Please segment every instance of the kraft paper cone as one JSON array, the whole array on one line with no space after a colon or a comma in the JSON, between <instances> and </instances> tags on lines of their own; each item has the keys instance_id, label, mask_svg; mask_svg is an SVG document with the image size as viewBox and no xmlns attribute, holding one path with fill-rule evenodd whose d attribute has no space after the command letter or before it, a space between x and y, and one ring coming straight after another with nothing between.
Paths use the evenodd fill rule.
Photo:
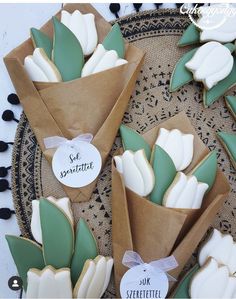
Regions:
<instances>
[{"instance_id":1,"label":"kraft paper cone","mask_svg":"<svg viewBox=\"0 0 236 299\"><path fill-rule=\"evenodd\" d=\"M144 55L143 51L127 43L125 59L129 60L127 64L86 77L67 82L57 83L33 83L28 77L23 66L23 61L25 57L33 52L33 46L30 38L6 56L4 60L11 78L24 110L43 153L49 162L51 162L55 150L45 150L43 139L52 136L63 136L68 139L72 139L82 133L91 133L95 136L92 142L97 148L101 154L103 165L108 155L127 106L139 72ZM85 4L68 4L62 8L72 13L75 9L79 9L83 13L94 13L99 39L100 43L109 31L111 26L103 19L91 5ZM71 200L75 202L89 200L92 192L96 184L96 180L89 185L82 188L71 188L63 185L65 191ZM42 27L42 30L52 37L52 23L51 21Z\"/></svg>"},{"instance_id":2,"label":"kraft paper cone","mask_svg":"<svg viewBox=\"0 0 236 299\"><path fill-rule=\"evenodd\" d=\"M218 169L215 183L211 190L205 196L201 209L194 210L188 209L172 209L157 205L125 188L121 176L113 164L112 171L112 237L116 288L118 295L120 281L122 277L127 270L121 263L125 251L131 248L139 253L145 262L149 262L173 254L178 262L179 266L169 274L177 278L193 252L207 230L214 218L217 212L229 193L230 187L223 173ZM142 135L152 147L156 139L159 128L162 127L170 130L176 128L180 130L184 133L190 133L194 135L194 154L192 162L186 171L186 174L192 169L206 156L209 151L200 139L191 124L185 113L182 112Z\"/></svg>"}]
</instances>

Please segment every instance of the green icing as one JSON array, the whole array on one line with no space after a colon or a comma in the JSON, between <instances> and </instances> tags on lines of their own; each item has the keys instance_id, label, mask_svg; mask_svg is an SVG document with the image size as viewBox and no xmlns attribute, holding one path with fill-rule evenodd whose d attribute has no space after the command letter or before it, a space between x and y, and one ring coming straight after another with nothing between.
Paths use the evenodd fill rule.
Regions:
<instances>
[{"instance_id":1,"label":"green icing","mask_svg":"<svg viewBox=\"0 0 236 299\"><path fill-rule=\"evenodd\" d=\"M72 226L69 220L62 210L52 203L46 199L40 199L40 216L42 233L43 249L44 260L46 265L50 265L57 269L65 267L70 267L74 246L74 234Z\"/></svg>"},{"instance_id":2,"label":"green icing","mask_svg":"<svg viewBox=\"0 0 236 299\"><path fill-rule=\"evenodd\" d=\"M209 90L204 90L203 94L203 98L204 106L207 107L214 103L217 100L229 89L236 84L236 59L234 56L234 64L232 69L229 75L224 79L217 83L217 85L216 85Z\"/></svg>"},{"instance_id":3,"label":"green icing","mask_svg":"<svg viewBox=\"0 0 236 299\"><path fill-rule=\"evenodd\" d=\"M235 166L236 164L236 134L229 133L223 132L218 132L217 134L219 138L223 144L229 154L232 161Z\"/></svg>"},{"instance_id":4,"label":"green icing","mask_svg":"<svg viewBox=\"0 0 236 299\"><path fill-rule=\"evenodd\" d=\"M148 160L149 161L151 157L151 149L149 145L144 139L142 136L132 129L124 125L121 125L120 128L120 132L122 140L124 150L131 150L135 152L136 151L142 149L144 149L146 156Z\"/></svg>"},{"instance_id":5,"label":"green icing","mask_svg":"<svg viewBox=\"0 0 236 299\"><path fill-rule=\"evenodd\" d=\"M195 44L200 42L200 33L196 26L192 23L191 23L184 32L178 43L178 46L182 47L183 46Z\"/></svg>"},{"instance_id":6,"label":"green icing","mask_svg":"<svg viewBox=\"0 0 236 299\"><path fill-rule=\"evenodd\" d=\"M80 219L77 225L75 249L71 265L71 276L73 285L75 285L82 271L84 264L87 259L94 259L98 254L98 250L95 238L94 237L84 219L80 218Z\"/></svg>"},{"instance_id":7,"label":"green icing","mask_svg":"<svg viewBox=\"0 0 236 299\"><path fill-rule=\"evenodd\" d=\"M182 279L178 285L174 293L173 298L190 298L189 293L189 291L190 283L192 279L195 274L200 268L200 267L197 263Z\"/></svg>"},{"instance_id":8,"label":"green icing","mask_svg":"<svg viewBox=\"0 0 236 299\"><path fill-rule=\"evenodd\" d=\"M51 59L51 57L53 46L52 40L44 33L41 31L35 28L31 28L30 33L31 31L31 37L35 48L43 48L49 59Z\"/></svg>"},{"instance_id":9,"label":"green icing","mask_svg":"<svg viewBox=\"0 0 236 299\"><path fill-rule=\"evenodd\" d=\"M172 160L168 154L159 146L155 144L154 148L152 160L152 166L154 171L155 177L155 185L153 190L150 196L151 201L157 204L162 205L163 196L170 185L173 181L175 177L176 173L176 169L174 164Z\"/></svg>"},{"instance_id":10,"label":"green icing","mask_svg":"<svg viewBox=\"0 0 236 299\"><path fill-rule=\"evenodd\" d=\"M216 175L217 169L217 156L215 151L212 151L197 165L191 173L191 174L195 176L199 182L205 183L208 184L208 191L211 189L214 183Z\"/></svg>"},{"instance_id":11,"label":"green icing","mask_svg":"<svg viewBox=\"0 0 236 299\"><path fill-rule=\"evenodd\" d=\"M84 63L84 57L82 49L80 44L78 40L74 34L63 24L55 17L53 17L54 30L53 53L53 60L61 74L63 81L68 81L76 79L81 77L81 73Z\"/></svg>"},{"instance_id":12,"label":"green icing","mask_svg":"<svg viewBox=\"0 0 236 299\"><path fill-rule=\"evenodd\" d=\"M6 235L6 239L10 250L18 271L18 273L22 280L24 289L26 292L27 286L27 273L30 268L36 268L40 270L44 268L45 264L44 265L43 253L41 247L36 243L30 240L28 240L24 238L8 235Z\"/></svg>"},{"instance_id":13,"label":"green icing","mask_svg":"<svg viewBox=\"0 0 236 299\"><path fill-rule=\"evenodd\" d=\"M185 67L185 65L193 56L197 50L199 48L195 48L188 52L183 55L177 63L172 74L170 82L170 91L172 92L177 90L184 85L193 80L193 76L191 72Z\"/></svg>"},{"instance_id":14,"label":"green icing","mask_svg":"<svg viewBox=\"0 0 236 299\"><path fill-rule=\"evenodd\" d=\"M234 96L226 96L225 99L226 103L229 108L231 112L235 119L236 117L236 97Z\"/></svg>"},{"instance_id":15,"label":"green icing","mask_svg":"<svg viewBox=\"0 0 236 299\"><path fill-rule=\"evenodd\" d=\"M103 41L103 45L106 50L115 50L120 58L124 58L125 54L125 49L124 40L119 26L117 22L116 24L113 25L110 31L104 39Z\"/></svg>"}]
</instances>

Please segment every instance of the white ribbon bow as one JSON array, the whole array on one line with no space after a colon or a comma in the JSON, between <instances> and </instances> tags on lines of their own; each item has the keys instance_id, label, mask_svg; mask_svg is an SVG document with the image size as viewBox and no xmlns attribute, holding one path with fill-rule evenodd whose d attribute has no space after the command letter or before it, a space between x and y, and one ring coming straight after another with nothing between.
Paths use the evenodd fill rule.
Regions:
<instances>
[{"instance_id":1,"label":"white ribbon bow","mask_svg":"<svg viewBox=\"0 0 236 299\"><path fill-rule=\"evenodd\" d=\"M57 148L62 145L67 144L71 146L75 146L78 141L82 141L90 143L92 141L93 137L93 135L89 133L85 133L87 134L83 134L79 135L71 140L66 139L65 137L55 136L44 138L44 144L46 149Z\"/></svg>"},{"instance_id":2,"label":"white ribbon bow","mask_svg":"<svg viewBox=\"0 0 236 299\"><path fill-rule=\"evenodd\" d=\"M160 270L166 273L167 276L169 281L176 281L176 279L167 273L169 271L178 267L178 263L173 255L171 256L147 263L144 263L142 259L139 254L135 252L130 250L131 251L126 251L124 255L122 260L122 264L129 268L131 268L139 265L143 265L146 269L151 270L156 272L160 272Z\"/></svg>"}]
</instances>

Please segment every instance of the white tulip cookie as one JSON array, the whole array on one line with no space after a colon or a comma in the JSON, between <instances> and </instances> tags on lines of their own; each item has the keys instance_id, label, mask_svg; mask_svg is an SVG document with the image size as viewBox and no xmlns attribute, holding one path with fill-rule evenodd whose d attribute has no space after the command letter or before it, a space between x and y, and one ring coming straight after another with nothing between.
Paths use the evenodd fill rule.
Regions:
<instances>
[{"instance_id":1,"label":"white tulip cookie","mask_svg":"<svg viewBox=\"0 0 236 299\"><path fill-rule=\"evenodd\" d=\"M205 44L198 49L193 56L184 66L193 73L194 80L202 82L207 90L211 89L215 85L220 81L227 77L230 73L233 67L234 60L229 49L223 45L218 42L211 41Z\"/></svg>"},{"instance_id":2,"label":"white tulip cookie","mask_svg":"<svg viewBox=\"0 0 236 299\"><path fill-rule=\"evenodd\" d=\"M154 187L155 182L155 178L153 170L146 157L144 150L139 150L135 152L135 153L127 149L122 156L115 156L114 158L118 172L122 174L124 179L125 186L134 192L141 196L145 196L149 195L152 191Z\"/></svg>"},{"instance_id":3,"label":"white tulip cookie","mask_svg":"<svg viewBox=\"0 0 236 299\"><path fill-rule=\"evenodd\" d=\"M183 170L188 167L192 160L193 156L193 146L194 136L191 134L183 134L180 130L176 129L170 130L170 131L164 128L160 128L159 133L157 139L155 143L161 147L162 149L166 151L169 156L170 156L174 163L177 171L179 171Z\"/></svg>"},{"instance_id":4,"label":"white tulip cookie","mask_svg":"<svg viewBox=\"0 0 236 299\"><path fill-rule=\"evenodd\" d=\"M164 195L163 202L163 206L171 208L195 209L200 209L204 195L208 188L208 184L204 183L199 183L196 177L192 175L193 176L186 176L183 172L178 172L174 180Z\"/></svg>"},{"instance_id":5,"label":"white tulip cookie","mask_svg":"<svg viewBox=\"0 0 236 299\"><path fill-rule=\"evenodd\" d=\"M36 48L33 53L33 55L28 55L30 56L25 57L24 64L25 69L29 76L32 81L43 82L61 82L62 80L61 76L57 68L47 56L43 49L41 48Z\"/></svg>"},{"instance_id":6,"label":"white tulip cookie","mask_svg":"<svg viewBox=\"0 0 236 299\"><path fill-rule=\"evenodd\" d=\"M72 31L79 41L83 51L84 55L88 55L92 54L96 47L97 46L98 38L95 22L95 17L92 13L86 14L82 14L79 10L75 10L72 14L64 10L62 10L61 15L61 23L62 23Z\"/></svg>"}]
</instances>

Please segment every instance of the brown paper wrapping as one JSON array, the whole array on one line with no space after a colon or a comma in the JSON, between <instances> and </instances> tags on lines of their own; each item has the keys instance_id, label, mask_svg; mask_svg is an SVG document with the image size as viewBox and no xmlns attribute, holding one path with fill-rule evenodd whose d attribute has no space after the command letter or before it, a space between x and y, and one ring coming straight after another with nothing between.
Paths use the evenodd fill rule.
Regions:
<instances>
[{"instance_id":1,"label":"brown paper wrapping","mask_svg":"<svg viewBox=\"0 0 236 299\"><path fill-rule=\"evenodd\" d=\"M148 262L165 257L173 253L178 262L179 266L174 270L170 274L177 278L196 247L204 235L214 218L217 212L230 191L230 187L223 173L218 168L215 183L211 190L206 194L201 209L192 210L182 209L172 209L157 205L127 189L125 187L121 176L113 164L112 171L112 235L113 251L115 270L115 279L117 294L119 294L119 286L121 278L127 270L121 263L124 254L126 250L133 250L139 253L145 262ZM142 135L152 147L156 139L159 128L163 127L170 130L176 128L180 130L184 133L190 133L194 135L194 156L191 164L186 170L186 174L197 165L209 151L198 136L185 113L182 112Z\"/></svg>"},{"instance_id":2,"label":"brown paper wrapping","mask_svg":"<svg viewBox=\"0 0 236 299\"><path fill-rule=\"evenodd\" d=\"M144 55L143 51L129 44L126 44L126 54L127 64L86 77L67 82L57 83L33 83L29 78L23 67L23 61L25 57L33 52L33 44L29 38L22 44L7 55L4 60L9 73L24 110L43 153L50 164L55 150L46 150L43 142L44 138L52 136L63 136L68 139L72 139L82 133L92 133L94 136L92 143L97 147L101 154L103 165L108 155L121 122L133 89ZM101 42L109 31L111 27L91 5L87 4L67 4L62 8L70 12L78 9L83 13L93 13L95 16L95 20L98 33L99 42ZM89 185L82 188L71 188L63 185L65 191L73 202L89 200L96 183L96 180ZM42 28L43 31L52 37L53 27L50 20Z\"/></svg>"}]
</instances>

